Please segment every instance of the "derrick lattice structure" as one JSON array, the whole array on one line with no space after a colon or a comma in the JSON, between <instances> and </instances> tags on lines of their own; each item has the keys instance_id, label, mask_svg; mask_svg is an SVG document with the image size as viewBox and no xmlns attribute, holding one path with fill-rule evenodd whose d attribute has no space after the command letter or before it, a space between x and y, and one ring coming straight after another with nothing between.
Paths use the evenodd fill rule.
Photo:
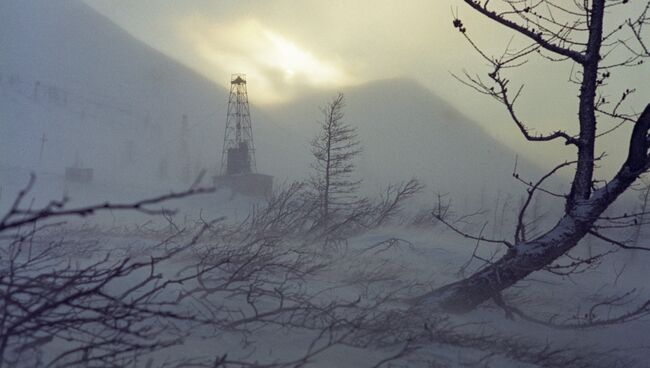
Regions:
<instances>
[{"instance_id":1,"label":"derrick lattice structure","mask_svg":"<svg viewBox=\"0 0 650 368\"><path fill-rule=\"evenodd\" d=\"M228 106L221 165L221 175L245 174L256 172L255 154L249 104L247 91L246 74L233 74L231 77L231 83Z\"/></svg>"}]
</instances>

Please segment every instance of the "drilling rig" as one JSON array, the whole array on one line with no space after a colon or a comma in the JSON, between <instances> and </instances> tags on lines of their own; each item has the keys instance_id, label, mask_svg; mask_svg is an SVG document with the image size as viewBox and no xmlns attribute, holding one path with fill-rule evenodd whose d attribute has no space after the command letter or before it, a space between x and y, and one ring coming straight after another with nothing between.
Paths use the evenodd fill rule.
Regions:
<instances>
[{"instance_id":1,"label":"drilling rig","mask_svg":"<svg viewBox=\"0 0 650 368\"><path fill-rule=\"evenodd\" d=\"M272 191L272 176L256 173L255 151L247 89L246 74L232 74L231 81L221 162L220 175L215 178L216 187L228 187L235 193L258 197L262 197L270 195Z\"/></svg>"}]
</instances>

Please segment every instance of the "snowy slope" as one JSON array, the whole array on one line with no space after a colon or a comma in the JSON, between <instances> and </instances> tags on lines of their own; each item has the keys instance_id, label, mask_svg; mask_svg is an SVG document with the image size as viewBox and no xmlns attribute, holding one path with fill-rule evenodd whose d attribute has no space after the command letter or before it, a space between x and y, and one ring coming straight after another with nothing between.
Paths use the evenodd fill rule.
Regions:
<instances>
[{"instance_id":1,"label":"snowy slope","mask_svg":"<svg viewBox=\"0 0 650 368\"><path fill-rule=\"evenodd\" d=\"M401 180L415 176L427 184L431 190L451 194L462 203L467 200L477 203L481 201L481 196L493 198L493 194L510 192L523 193L522 185L511 177L517 154L489 136L482 128L415 81L407 79L393 79L372 82L364 85L343 89L347 101L345 120L358 128L360 139L364 148L359 164L360 171L372 189L374 183ZM318 111L337 91L329 91L309 95L293 103L267 110L275 120L289 126L307 142L316 129L316 123L323 115ZM519 166L526 175L536 175L541 169L520 159Z\"/></svg>"},{"instance_id":2,"label":"snowy slope","mask_svg":"<svg viewBox=\"0 0 650 368\"><path fill-rule=\"evenodd\" d=\"M204 169L215 169L219 162L227 95L227 91L196 73L143 44L79 1L5 1L0 4L0 84L2 95L0 102L0 164L61 173L64 166L73 165L79 155L82 164L96 169L99 176L105 179L121 176L125 180L140 182L156 175L158 180L177 179L182 173L182 166L189 166L192 174ZM41 140L46 135L43 160L39 159ZM183 131L182 115L188 116L187 130ZM258 127L262 135L265 127Z\"/></svg>"},{"instance_id":3,"label":"snowy slope","mask_svg":"<svg viewBox=\"0 0 650 368\"><path fill-rule=\"evenodd\" d=\"M205 168L212 175L219 167L227 91L137 40L79 1L27 1L4 1L0 5L0 110L0 166L62 174L65 167L76 163L95 168L97 179L104 182L137 184L147 187L176 188ZM516 154L493 139L474 123L414 81L400 79L374 82L342 90L347 96L346 119L358 127L364 150L358 166L369 191L375 192L388 182L416 176L429 185L429 190L450 193L467 208L482 206L498 191L523 193L522 188L510 177ZM276 176L278 182L307 177L310 160L309 144L321 115L318 109L337 91L312 91L300 99L281 106L253 109L252 114L259 170ZM188 116L187 130L181 124L183 114Z\"/></svg>"}]
</instances>

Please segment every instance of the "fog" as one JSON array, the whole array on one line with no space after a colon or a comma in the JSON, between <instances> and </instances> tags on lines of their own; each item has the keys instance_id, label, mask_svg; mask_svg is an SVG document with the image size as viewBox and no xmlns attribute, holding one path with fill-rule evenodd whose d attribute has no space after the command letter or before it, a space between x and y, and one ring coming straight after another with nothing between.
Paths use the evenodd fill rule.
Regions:
<instances>
[{"instance_id":1,"label":"fog","mask_svg":"<svg viewBox=\"0 0 650 368\"><path fill-rule=\"evenodd\" d=\"M454 367L645 366L648 356L646 264L648 186L643 176L601 214L582 240L530 274L461 315L433 308L428 300L443 286L490 268L502 257L525 254L549 234L569 232L561 220L568 211L576 148L562 142L526 142L501 105L452 77L468 69L488 74L473 49L450 25L457 6L470 30L494 26L462 3L412 1L396 10L394 3L244 2L182 2L78 0L0 2L0 295L7 296L0 303L0 366L267 367ZM548 65L542 57L514 71L512 76L527 85L523 110L534 134L561 129L576 135L577 86L565 80L575 73L567 60ZM254 143L255 174L273 176L273 190L252 196L238 179L224 179L222 167L231 82L234 73L245 73ZM621 128L599 140L593 190L613 188L622 180L611 180L627 157L634 116L627 114ZM342 160L333 179L320 177L318 146L338 94L343 95L340 123L354 131L333 153L360 148ZM637 68L624 69L598 98L615 99L624 88L637 88L627 101L633 114L647 104L647 65ZM505 29L475 33L477 40L492 50L492 37L508 41ZM603 132L621 120L603 118ZM332 183L331 206L321 185ZM590 213L588 209L571 212L575 218ZM543 176L563 162L553 176ZM644 7L633 4L634 15Z\"/></svg>"},{"instance_id":2,"label":"fog","mask_svg":"<svg viewBox=\"0 0 650 368\"><path fill-rule=\"evenodd\" d=\"M457 14L464 22L474 40L491 57L499 57L510 43L510 47L525 44L524 40L495 25L454 0L431 1L417 0L396 6L392 0L347 2L291 1L206 1L200 0L166 3L152 1L104 0L87 0L88 4L112 19L134 36L197 71L214 82L226 88L233 67L246 72L258 82L250 86L255 102L265 105L292 100L315 88L340 88L366 83L378 79L407 78L416 80L482 126L487 133L539 165L553 166L575 152L559 143L531 148L512 126L507 114L498 103L491 102L467 87L462 87L451 74L460 75L466 70L471 74L486 74L489 70L483 61L452 26L453 14ZM517 106L521 116L539 132L566 129L575 122L577 87L568 81L576 71L570 62L554 63L551 68L544 58L532 57L524 66L509 71L512 86L526 86ZM638 93L629 96L639 113L645 103L646 87L637 85L638 77L650 73L647 63L636 68L618 69L603 89L603 96L616 98L627 88L637 87ZM628 134L622 132L602 140L600 150L608 153L611 159L601 162L605 177L616 170L623 156L618 154L617 143ZM631 2L627 7L609 10L611 15L625 19L642 10L644 2ZM319 72L326 71L327 78L320 78ZM553 105L553 109L544 109L545 104ZM603 125L616 125L614 120ZM608 29L617 26L612 22Z\"/></svg>"},{"instance_id":3,"label":"fog","mask_svg":"<svg viewBox=\"0 0 650 368\"><path fill-rule=\"evenodd\" d=\"M137 41L109 21L78 2L51 3L5 3L3 27L4 46L3 79L7 97L3 99L3 165L60 174L69 166L77 164L94 168L96 177L101 181L169 190L191 182L203 169L212 177L220 168L228 91ZM377 190L387 183L416 176L430 187L429 192L447 193L466 202L468 193L492 192L501 187L504 193L520 187L510 177L518 154L495 140L480 126L413 79L396 78L350 87L313 90L286 103L256 107L255 80L250 75L252 116L259 169L282 182L308 177L311 160L309 146L322 114L319 110L338 90L348 95L347 121L357 125L364 152L358 164L366 191ZM538 173L539 168L520 159L527 176ZM446 155L450 160L437 160Z\"/></svg>"}]
</instances>

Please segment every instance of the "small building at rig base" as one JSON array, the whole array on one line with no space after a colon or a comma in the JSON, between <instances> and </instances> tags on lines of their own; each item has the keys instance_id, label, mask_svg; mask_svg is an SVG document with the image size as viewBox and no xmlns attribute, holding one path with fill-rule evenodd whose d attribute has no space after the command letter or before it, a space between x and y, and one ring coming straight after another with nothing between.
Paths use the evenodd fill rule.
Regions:
<instances>
[{"instance_id":1,"label":"small building at rig base","mask_svg":"<svg viewBox=\"0 0 650 368\"><path fill-rule=\"evenodd\" d=\"M93 168L69 167L65 167L65 175L64 177L66 182L85 183L91 183L93 180Z\"/></svg>"},{"instance_id":2,"label":"small building at rig base","mask_svg":"<svg viewBox=\"0 0 650 368\"><path fill-rule=\"evenodd\" d=\"M272 195L273 177L269 175L254 173L248 173L246 174L242 174L220 175L215 177L215 186L217 189L224 188L228 188L235 193L253 197L268 197Z\"/></svg>"},{"instance_id":3,"label":"small building at rig base","mask_svg":"<svg viewBox=\"0 0 650 368\"><path fill-rule=\"evenodd\" d=\"M214 180L217 188L229 188L233 193L256 197L267 197L272 194L273 184L273 176L262 174L256 172L255 152L247 90L246 76L242 74L232 74L231 79L231 84L226 121L220 173Z\"/></svg>"},{"instance_id":4,"label":"small building at rig base","mask_svg":"<svg viewBox=\"0 0 650 368\"><path fill-rule=\"evenodd\" d=\"M89 184L93 182L94 170L91 168L85 167L82 163L78 151L75 156L75 161L74 165L65 168L64 177L66 183L74 183Z\"/></svg>"}]
</instances>

